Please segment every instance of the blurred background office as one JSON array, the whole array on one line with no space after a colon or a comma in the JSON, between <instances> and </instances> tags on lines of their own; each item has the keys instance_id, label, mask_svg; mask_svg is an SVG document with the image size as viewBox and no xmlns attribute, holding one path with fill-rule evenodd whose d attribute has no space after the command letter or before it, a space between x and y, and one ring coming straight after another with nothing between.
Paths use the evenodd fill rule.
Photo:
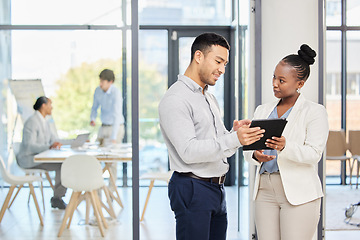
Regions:
<instances>
[{"instance_id":1,"label":"blurred background office","mask_svg":"<svg viewBox=\"0 0 360 240\"><path fill-rule=\"evenodd\" d=\"M281 40L288 30L282 29L283 35L270 35L271 31L277 29L276 20L299 13L303 18L287 20L291 22L312 21L313 27L308 31L315 36L310 43L320 55L310 80L313 84L303 92L312 96L313 100L326 106L331 130L343 130L347 139L349 130L360 130L360 8L360 0L326 0L293 2L284 0L274 0L271 7L266 1L255 0L138 0L138 61L133 61L132 20L131 12L132 0L51 0L0 0L0 154L5 160L8 169L15 174L21 174L10 148L12 142L21 141L23 123L19 118L18 103L9 87L9 80L29 80L40 79L46 96L53 100L54 108L52 118L55 124L59 138L72 138L82 132L91 132L90 141L96 141L98 129L89 126L89 119L92 103L93 90L99 85L98 73L105 68L114 70L116 87L122 91L125 123L124 143L131 143L133 138L132 131L134 120L131 113L132 85L131 68L138 63L139 74L138 78L139 84L139 175L168 171L168 154L159 128L157 106L166 89L177 79L177 74L183 73L190 61L190 46L195 37L204 32L216 32L226 37L231 46L230 61L225 74L210 91L214 93L219 102L225 124L230 130L233 119L251 118L256 105L266 102L272 93L271 86L272 72L266 69L273 69L277 62L270 55L277 50L280 56L297 50L299 38L295 39L293 45L270 49L268 44ZM324 218L320 225L319 232L324 225L326 239L337 239L338 234L354 234L349 237L360 236L360 229L344 223L344 209L351 203L360 202L359 191L350 186L350 168L346 161L324 160L319 169L327 194L334 201L324 205L323 213ZM251 171L240 152L229 160L230 168L227 178L229 214L229 239L249 239L253 234L248 188ZM162 236L156 227L151 230L154 223L168 223L174 221L168 206L166 181L155 181L145 222L140 225L140 239L171 239L173 227ZM119 163L117 184L125 201L124 211L118 217L122 223L128 222L127 230L131 229L132 211L132 163ZM142 211L150 180L140 180L140 211ZM7 185L0 178L0 185L4 186L1 196L6 195ZM165 213L157 215L151 210L163 208ZM356 160L354 165L352 183L356 182ZM335 198L340 191L348 200ZM102 126L98 118L96 126Z\"/></svg>"}]
</instances>

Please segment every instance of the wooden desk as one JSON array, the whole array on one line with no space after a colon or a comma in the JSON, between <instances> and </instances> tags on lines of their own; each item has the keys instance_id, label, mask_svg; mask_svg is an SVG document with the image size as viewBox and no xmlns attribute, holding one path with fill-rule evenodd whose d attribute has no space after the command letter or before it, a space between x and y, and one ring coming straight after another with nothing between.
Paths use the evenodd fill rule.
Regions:
<instances>
[{"instance_id":1,"label":"wooden desk","mask_svg":"<svg viewBox=\"0 0 360 240\"><path fill-rule=\"evenodd\" d=\"M110 168L111 164L115 162L127 162L132 160L132 153L130 145L124 144L126 145L121 145L117 148L111 149L100 149L102 148L94 149L74 150L70 148L62 147L60 150L50 149L34 156L34 162L41 163L60 163L70 156L75 155L84 155L82 154L90 155L96 157L100 161L105 163L105 167L103 168L103 172L108 171L110 177L109 179L113 186L116 186L116 181L115 177L111 174ZM113 191L109 191L109 193L114 200L122 207L123 207L117 188L114 188ZM113 210L112 206L110 206L111 210L104 205L103 206L109 213L111 215L116 218L115 214Z\"/></svg>"},{"instance_id":2,"label":"wooden desk","mask_svg":"<svg viewBox=\"0 0 360 240\"><path fill-rule=\"evenodd\" d=\"M95 156L99 161L105 162L113 162L120 161L124 162L132 160L132 154L131 150L126 149L122 150L123 149L116 150L104 151L100 149L77 150L73 150L69 148L65 148L58 150L50 149L34 156L34 162L41 163L60 163L64 161L68 157L74 155L81 155L83 154Z\"/></svg>"}]
</instances>

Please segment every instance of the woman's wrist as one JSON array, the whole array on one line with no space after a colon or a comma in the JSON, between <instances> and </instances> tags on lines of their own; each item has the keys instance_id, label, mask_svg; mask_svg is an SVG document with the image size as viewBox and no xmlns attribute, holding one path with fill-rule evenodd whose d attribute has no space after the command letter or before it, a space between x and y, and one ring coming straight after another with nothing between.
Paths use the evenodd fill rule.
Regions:
<instances>
[{"instance_id":1,"label":"woman's wrist","mask_svg":"<svg viewBox=\"0 0 360 240\"><path fill-rule=\"evenodd\" d=\"M260 161L256 158L255 154L255 150L252 155L252 158L257 161L259 162Z\"/></svg>"}]
</instances>

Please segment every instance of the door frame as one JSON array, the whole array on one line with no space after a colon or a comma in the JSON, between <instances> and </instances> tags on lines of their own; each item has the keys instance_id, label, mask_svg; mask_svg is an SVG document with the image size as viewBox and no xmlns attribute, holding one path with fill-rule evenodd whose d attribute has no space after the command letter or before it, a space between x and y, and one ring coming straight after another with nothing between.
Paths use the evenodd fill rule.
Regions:
<instances>
[{"instance_id":1,"label":"door frame","mask_svg":"<svg viewBox=\"0 0 360 240\"><path fill-rule=\"evenodd\" d=\"M140 30L168 30L168 88L177 81L177 76L179 73L179 38L184 37L195 37L205 32L214 32L224 36L234 50L229 50L229 60L224 77L224 124L227 129L232 129L234 119L236 119L236 109L235 86L235 53L236 49L235 42L236 38L235 37L236 29L230 26L156 26L149 25L145 26L140 26ZM228 159L229 165L230 166L225 183L225 185L235 185L236 171L235 156Z\"/></svg>"}]
</instances>

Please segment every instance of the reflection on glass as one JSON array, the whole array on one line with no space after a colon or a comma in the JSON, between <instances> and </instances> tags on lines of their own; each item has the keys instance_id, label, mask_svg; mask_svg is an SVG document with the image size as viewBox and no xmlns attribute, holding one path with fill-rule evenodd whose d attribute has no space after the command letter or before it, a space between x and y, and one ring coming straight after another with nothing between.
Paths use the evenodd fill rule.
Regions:
<instances>
[{"instance_id":1,"label":"reflection on glass","mask_svg":"<svg viewBox=\"0 0 360 240\"><path fill-rule=\"evenodd\" d=\"M347 0L347 4L346 19L347 22L346 22L348 26L360 26L360 0Z\"/></svg>"},{"instance_id":2,"label":"reflection on glass","mask_svg":"<svg viewBox=\"0 0 360 240\"><path fill-rule=\"evenodd\" d=\"M326 22L327 26L340 26L341 24L341 0L326 0Z\"/></svg>"},{"instance_id":3,"label":"reflection on glass","mask_svg":"<svg viewBox=\"0 0 360 240\"><path fill-rule=\"evenodd\" d=\"M326 106L328 114L330 129L333 130L337 130L341 129L341 31L327 31L326 53L326 71Z\"/></svg>"},{"instance_id":4,"label":"reflection on glass","mask_svg":"<svg viewBox=\"0 0 360 240\"><path fill-rule=\"evenodd\" d=\"M168 156L167 149L163 140L159 125L158 112L158 105L167 88L168 80L168 40L167 42L168 32L165 30L141 30L139 33L139 97L140 135L140 146L139 155L140 177L143 173L150 172L161 172L168 171Z\"/></svg>"},{"instance_id":5,"label":"reflection on glass","mask_svg":"<svg viewBox=\"0 0 360 240\"><path fill-rule=\"evenodd\" d=\"M142 25L231 25L231 1L223 0L199 0L195 1L191 0L161 0L157 1L149 0L139 0L139 23Z\"/></svg>"},{"instance_id":6,"label":"reflection on glass","mask_svg":"<svg viewBox=\"0 0 360 240\"><path fill-rule=\"evenodd\" d=\"M183 75L185 71L188 66L189 66L191 57L191 46L193 42L195 39L195 37L183 37L179 38L179 73ZM222 76L217 81L215 86L209 86L209 92L215 95L216 98L219 104L220 110L223 118L224 114L224 75L220 75Z\"/></svg>"},{"instance_id":7,"label":"reflection on glass","mask_svg":"<svg viewBox=\"0 0 360 240\"><path fill-rule=\"evenodd\" d=\"M50 25L115 25L121 26L125 24L122 23L122 0L104 0L100 1L96 0L51 0L53 1L45 0L11 0L12 18L12 24L25 25L39 25L43 24Z\"/></svg>"},{"instance_id":8,"label":"reflection on glass","mask_svg":"<svg viewBox=\"0 0 360 240\"><path fill-rule=\"evenodd\" d=\"M90 109L92 104L93 93L99 82L99 72L105 68L113 69L116 76L115 83L121 90L122 68L121 70L122 56L122 35L121 31L16 31L12 31L12 79L41 79L46 95L53 100L53 115L60 138L67 138L75 136L80 131L88 131L93 132L92 137L96 138L97 129L94 130L89 124Z\"/></svg>"},{"instance_id":9,"label":"reflection on glass","mask_svg":"<svg viewBox=\"0 0 360 240\"><path fill-rule=\"evenodd\" d=\"M341 130L341 31L327 31L326 34L326 75L325 82L326 80L326 107L328 115L329 124L330 130ZM326 175L328 176L339 176L340 172L340 165L338 161L331 161L327 160L326 163ZM331 180L328 177L327 181ZM338 177L336 179L338 182Z\"/></svg>"},{"instance_id":10,"label":"reflection on glass","mask_svg":"<svg viewBox=\"0 0 360 240\"><path fill-rule=\"evenodd\" d=\"M346 112L347 130L360 130L360 114L359 110L360 100L360 62L359 58L360 48L360 31L348 31L347 34L347 94L346 98L347 110Z\"/></svg>"}]
</instances>

